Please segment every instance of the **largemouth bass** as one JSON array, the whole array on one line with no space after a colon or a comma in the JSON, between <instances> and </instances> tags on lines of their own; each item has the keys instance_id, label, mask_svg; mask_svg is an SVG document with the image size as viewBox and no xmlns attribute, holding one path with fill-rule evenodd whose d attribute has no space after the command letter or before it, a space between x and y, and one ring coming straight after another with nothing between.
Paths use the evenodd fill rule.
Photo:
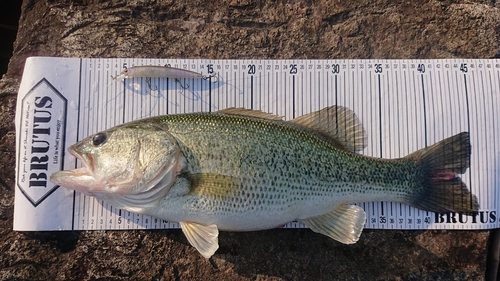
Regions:
<instances>
[{"instance_id":1,"label":"largemouth bass","mask_svg":"<svg viewBox=\"0 0 500 281\"><path fill-rule=\"evenodd\" d=\"M366 215L363 209L350 203L374 201L402 202L423 210L438 212L458 212L468 214L478 211L478 201L458 175L464 173L469 166L471 149L468 132L461 133L399 159L382 159L363 156L355 152L363 149L367 142L366 134L356 115L345 107L333 106L288 121L276 116L259 111L232 108L213 113L200 113L160 116L127 123L93 135L69 147L68 151L82 162L83 168L60 171L51 175L51 182L104 200L118 208L179 223L189 242L205 257L210 258L218 248L218 230L251 231L275 228L294 220L302 222L314 231L346 244L356 243L365 224Z\"/></svg>"}]
</instances>

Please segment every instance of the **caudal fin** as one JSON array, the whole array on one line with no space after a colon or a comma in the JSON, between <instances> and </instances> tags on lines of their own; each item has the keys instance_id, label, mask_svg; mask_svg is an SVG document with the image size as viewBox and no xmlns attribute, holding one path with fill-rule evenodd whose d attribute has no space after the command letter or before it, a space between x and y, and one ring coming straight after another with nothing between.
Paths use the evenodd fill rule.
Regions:
<instances>
[{"instance_id":1,"label":"caudal fin","mask_svg":"<svg viewBox=\"0 0 500 281\"><path fill-rule=\"evenodd\" d=\"M411 154L405 157L421 164L420 167L424 173L423 186L417 189L413 195L410 204L419 209L442 213L451 212L468 213L477 212L479 207L477 197L471 193L465 184L457 174L464 174L470 164L471 145L468 132L463 132L428 147Z\"/></svg>"}]
</instances>

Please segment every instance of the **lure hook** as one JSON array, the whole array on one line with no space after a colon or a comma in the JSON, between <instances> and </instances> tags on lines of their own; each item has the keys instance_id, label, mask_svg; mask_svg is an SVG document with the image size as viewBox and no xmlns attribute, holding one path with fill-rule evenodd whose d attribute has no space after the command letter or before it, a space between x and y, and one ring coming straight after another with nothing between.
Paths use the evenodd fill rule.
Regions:
<instances>
[{"instance_id":1,"label":"lure hook","mask_svg":"<svg viewBox=\"0 0 500 281\"><path fill-rule=\"evenodd\" d=\"M209 75L203 75L202 79L208 81L212 81L210 82L216 83L218 82L218 78L216 74L213 74ZM213 77L213 81L212 79Z\"/></svg>"},{"instance_id":2,"label":"lure hook","mask_svg":"<svg viewBox=\"0 0 500 281\"><path fill-rule=\"evenodd\" d=\"M156 91L158 88L159 87L155 85L155 87L153 88L151 83L151 79L152 78L148 77L144 80L146 80L146 83L150 91Z\"/></svg>"},{"instance_id":3,"label":"lure hook","mask_svg":"<svg viewBox=\"0 0 500 281\"><path fill-rule=\"evenodd\" d=\"M177 82L181 88L185 90L189 89L189 85L183 85L181 82L178 78L175 78L175 82Z\"/></svg>"}]
</instances>

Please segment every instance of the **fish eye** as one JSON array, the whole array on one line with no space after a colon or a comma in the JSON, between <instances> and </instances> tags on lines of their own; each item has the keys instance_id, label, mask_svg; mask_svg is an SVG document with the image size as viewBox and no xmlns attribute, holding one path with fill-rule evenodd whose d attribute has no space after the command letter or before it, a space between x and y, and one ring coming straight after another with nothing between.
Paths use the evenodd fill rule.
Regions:
<instances>
[{"instance_id":1,"label":"fish eye","mask_svg":"<svg viewBox=\"0 0 500 281\"><path fill-rule=\"evenodd\" d=\"M92 141L93 145L96 147L100 146L106 142L107 140L107 136L106 134L101 132L102 133L97 133L97 134L93 136Z\"/></svg>"}]
</instances>

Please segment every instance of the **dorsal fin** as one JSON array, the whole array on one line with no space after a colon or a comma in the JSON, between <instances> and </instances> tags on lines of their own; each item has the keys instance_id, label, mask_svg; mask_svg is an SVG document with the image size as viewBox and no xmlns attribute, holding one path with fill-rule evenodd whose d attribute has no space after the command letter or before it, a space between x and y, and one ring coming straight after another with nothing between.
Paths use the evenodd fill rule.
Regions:
<instances>
[{"instance_id":1,"label":"dorsal fin","mask_svg":"<svg viewBox=\"0 0 500 281\"><path fill-rule=\"evenodd\" d=\"M342 106L332 106L301 116L290 121L295 124L311 129L320 133L341 143L348 151L359 151L365 148L367 144L367 135L361 123L355 113L351 110Z\"/></svg>"},{"instance_id":2,"label":"dorsal fin","mask_svg":"<svg viewBox=\"0 0 500 281\"><path fill-rule=\"evenodd\" d=\"M255 110L242 108L227 108L217 111L220 113L235 115L245 116L264 119L280 121L284 120L283 119L283 117L264 112L259 110Z\"/></svg>"}]
</instances>

